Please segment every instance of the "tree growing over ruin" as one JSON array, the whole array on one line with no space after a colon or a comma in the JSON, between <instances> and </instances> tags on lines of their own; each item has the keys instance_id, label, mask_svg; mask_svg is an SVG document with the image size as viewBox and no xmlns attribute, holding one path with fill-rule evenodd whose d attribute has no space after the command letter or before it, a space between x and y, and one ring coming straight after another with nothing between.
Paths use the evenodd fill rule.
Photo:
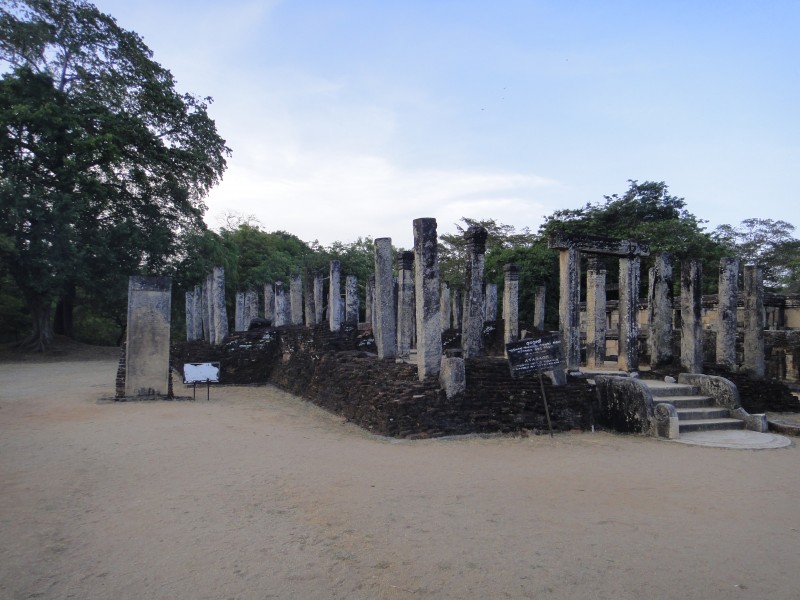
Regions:
<instances>
[{"instance_id":1,"label":"tree growing over ruin","mask_svg":"<svg viewBox=\"0 0 800 600\"><path fill-rule=\"evenodd\" d=\"M182 231L203 229L204 195L223 176L229 151L207 112L210 99L178 92L172 74L152 59L152 53L136 33L122 29L115 20L84 0L28 0L6 2L0 9L0 67L4 71L0 85L0 235L12 241L12 249L0 255L26 302L32 318L32 333L21 344L28 350L43 350L52 338L52 308L56 300L68 300L78 285L99 294L123 288L128 275L139 272L162 273Z\"/></svg>"}]
</instances>

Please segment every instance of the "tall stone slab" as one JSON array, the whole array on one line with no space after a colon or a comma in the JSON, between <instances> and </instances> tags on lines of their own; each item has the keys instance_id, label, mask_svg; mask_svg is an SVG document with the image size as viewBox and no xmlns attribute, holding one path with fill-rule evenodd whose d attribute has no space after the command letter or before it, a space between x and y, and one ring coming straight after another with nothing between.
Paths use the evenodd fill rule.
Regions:
<instances>
[{"instance_id":1,"label":"tall stone slab","mask_svg":"<svg viewBox=\"0 0 800 600\"><path fill-rule=\"evenodd\" d=\"M738 283L739 261L737 257L723 257L720 261L719 271L718 292L717 329L715 355L717 364L731 371L736 371L737 304L738 300Z\"/></svg>"},{"instance_id":2,"label":"tall stone slab","mask_svg":"<svg viewBox=\"0 0 800 600\"><path fill-rule=\"evenodd\" d=\"M264 318L270 321L274 326L275 320L275 306L274 283L265 283L263 288L264 304Z\"/></svg>"},{"instance_id":3,"label":"tall stone slab","mask_svg":"<svg viewBox=\"0 0 800 600\"><path fill-rule=\"evenodd\" d=\"M324 310L324 278L322 273L318 272L314 274L314 288L313 290L314 300L315 322L318 324L323 322Z\"/></svg>"},{"instance_id":4,"label":"tall stone slab","mask_svg":"<svg viewBox=\"0 0 800 600\"><path fill-rule=\"evenodd\" d=\"M306 326L313 327L318 323L316 316L315 305L314 282L314 277L312 272L306 270L304 278L303 290L304 310Z\"/></svg>"},{"instance_id":5,"label":"tall stone slab","mask_svg":"<svg viewBox=\"0 0 800 600\"><path fill-rule=\"evenodd\" d=\"M282 281L275 281L274 286L275 312L273 325L276 327L288 325L291 323L290 307L290 303L288 298Z\"/></svg>"},{"instance_id":6,"label":"tall stone slab","mask_svg":"<svg viewBox=\"0 0 800 600\"><path fill-rule=\"evenodd\" d=\"M369 324L369 328L374 332L376 328L375 323L375 313L374 309L375 295L375 276L373 272L368 278L365 290L365 323Z\"/></svg>"},{"instance_id":7,"label":"tall stone slab","mask_svg":"<svg viewBox=\"0 0 800 600\"><path fill-rule=\"evenodd\" d=\"M667 253L660 253L654 256L654 266L649 270L648 291L648 351L650 358L650 367L656 367L671 363L673 359L672 343L673 323L673 299L672 294L673 280L672 257Z\"/></svg>"},{"instance_id":8,"label":"tall stone slab","mask_svg":"<svg viewBox=\"0 0 800 600\"><path fill-rule=\"evenodd\" d=\"M477 225L471 225L464 234L467 248L466 295L462 334L462 347L464 358L472 358L481 355L483 349L482 337L484 318L483 320L484 304L483 291L486 243L488 232L484 227Z\"/></svg>"},{"instance_id":9,"label":"tall stone slab","mask_svg":"<svg viewBox=\"0 0 800 600\"><path fill-rule=\"evenodd\" d=\"M252 320L259 317L259 308L258 293L253 290L249 290L245 295L244 328L245 330L249 330L250 324Z\"/></svg>"},{"instance_id":10,"label":"tall stone slab","mask_svg":"<svg viewBox=\"0 0 800 600\"><path fill-rule=\"evenodd\" d=\"M245 293L241 292L237 292L235 296L235 305L234 328L235 331L244 331L243 322L244 324L245 298Z\"/></svg>"},{"instance_id":11,"label":"tall stone slab","mask_svg":"<svg viewBox=\"0 0 800 600\"><path fill-rule=\"evenodd\" d=\"M486 283L484 291L484 321L489 322L494 322L497 318L497 300L498 296L497 289L497 285L493 283Z\"/></svg>"},{"instance_id":12,"label":"tall stone slab","mask_svg":"<svg viewBox=\"0 0 800 600\"><path fill-rule=\"evenodd\" d=\"M358 278L354 275L348 275L345 279L345 322L357 324L359 320L359 316L360 306L358 290Z\"/></svg>"},{"instance_id":13,"label":"tall stone slab","mask_svg":"<svg viewBox=\"0 0 800 600\"><path fill-rule=\"evenodd\" d=\"M559 302L560 330L562 342L562 350L567 369L575 370L580 367L580 277L579 252L574 246L559 250L560 289Z\"/></svg>"},{"instance_id":14,"label":"tall stone slab","mask_svg":"<svg viewBox=\"0 0 800 600\"><path fill-rule=\"evenodd\" d=\"M214 317L214 304L212 300L213 294L213 273L209 273L205 279L203 293L204 315L204 326L206 329L206 341L212 345L216 345L216 331Z\"/></svg>"},{"instance_id":15,"label":"tall stone slab","mask_svg":"<svg viewBox=\"0 0 800 600\"><path fill-rule=\"evenodd\" d=\"M212 296L215 336L214 344L218 345L222 343L228 335L229 329L226 304L225 299L225 275L223 267L214 267L212 277L213 277Z\"/></svg>"},{"instance_id":16,"label":"tall stone slab","mask_svg":"<svg viewBox=\"0 0 800 600\"><path fill-rule=\"evenodd\" d=\"M587 366L591 368L600 368L604 366L605 358L606 332L606 270L604 262L599 257L589 257L587 262L586 323L586 352Z\"/></svg>"},{"instance_id":17,"label":"tall stone slab","mask_svg":"<svg viewBox=\"0 0 800 600\"><path fill-rule=\"evenodd\" d=\"M504 340L506 344L518 341L519 337L519 270L516 264L511 263L504 266L503 318L504 322Z\"/></svg>"},{"instance_id":18,"label":"tall stone slab","mask_svg":"<svg viewBox=\"0 0 800 600\"><path fill-rule=\"evenodd\" d=\"M744 268L744 337L742 370L757 378L761 378L765 376L764 339L765 317L764 305L763 272L761 267L747 264Z\"/></svg>"},{"instance_id":19,"label":"tall stone slab","mask_svg":"<svg viewBox=\"0 0 800 600\"><path fill-rule=\"evenodd\" d=\"M374 335L379 358L395 358L397 345L395 328L397 323L394 307L394 285L392 247L390 238L376 238L374 242L375 288L375 302L374 309L376 313L376 327Z\"/></svg>"},{"instance_id":20,"label":"tall stone slab","mask_svg":"<svg viewBox=\"0 0 800 600\"><path fill-rule=\"evenodd\" d=\"M194 312L194 316L193 320L194 326L194 331L193 340L202 340L204 335L203 312L202 286L196 285L193 292L194 296L193 308Z\"/></svg>"},{"instance_id":21,"label":"tall stone slab","mask_svg":"<svg viewBox=\"0 0 800 600\"><path fill-rule=\"evenodd\" d=\"M545 312L546 286L538 286L535 288L534 309L534 321L533 326L536 331L544 331L545 325Z\"/></svg>"},{"instance_id":22,"label":"tall stone slab","mask_svg":"<svg viewBox=\"0 0 800 600\"><path fill-rule=\"evenodd\" d=\"M422 218L413 220L414 244L415 286L418 374L420 382L430 376L438 376L440 370L442 353L442 332L440 316L440 291L436 220L432 218Z\"/></svg>"},{"instance_id":23,"label":"tall stone slab","mask_svg":"<svg viewBox=\"0 0 800 600\"><path fill-rule=\"evenodd\" d=\"M440 316L442 328L442 332L451 328L451 297L449 285L445 282L441 283L440 304Z\"/></svg>"},{"instance_id":24,"label":"tall stone slab","mask_svg":"<svg viewBox=\"0 0 800 600\"><path fill-rule=\"evenodd\" d=\"M463 330L463 288L459 286L454 286L451 291L451 309L453 328L457 330Z\"/></svg>"},{"instance_id":25,"label":"tall stone slab","mask_svg":"<svg viewBox=\"0 0 800 600\"><path fill-rule=\"evenodd\" d=\"M165 397L169 392L169 365L171 298L171 277L149 277L133 276L129 278L127 327L125 395L129 397Z\"/></svg>"},{"instance_id":26,"label":"tall stone slab","mask_svg":"<svg viewBox=\"0 0 800 600\"><path fill-rule=\"evenodd\" d=\"M195 314L194 305L195 299L194 292L185 292L185 318L186 340L189 341L194 341L195 337L195 327L194 318Z\"/></svg>"},{"instance_id":27,"label":"tall stone slab","mask_svg":"<svg viewBox=\"0 0 800 600\"><path fill-rule=\"evenodd\" d=\"M702 325L702 266L700 260L691 260L682 262L681 271L681 366L687 373L702 373L703 348Z\"/></svg>"},{"instance_id":28,"label":"tall stone slab","mask_svg":"<svg viewBox=\"0 0 800 600\"><path fill-rule=\"evenodd\" d=\"M292 273L290 276L290 321L292 325L303 325L302 277L301 277L300 273Z\"/></svg>"},{"instance_id":29,"label":"tall stone slab","mask_svg":"<svg viewBox=\"0 0 800 600\"><path fill-rule=\"evenodd\" d=\"M342 313L341 300L341 263L337 260L332 260L329 266L329 280L328 309L329 325L330 331L339 331L341 327L341 317Z\"/></svg>"},{"instance_id":30,"label":"tall stone slab","mask_svg":"<svg viewBox=\"0 0 800 600\"><path fill-rule=\"evenodd\" d=\"M397 324L397 355L401 357L407 357L414 344L415 323L414 306L414 253L410 250L401 254L398 260L398 297Z\"/></svg>"},{"instance_id":31,"label":"tall stone slab","mask_svg":"<svg viewBox=\"0 0 800 600\"><path fill-rule=\"evenodd\" d=\"M619 340L618 369L625 371L638 371L638 309L640 274L640 258L636 256L619 258L619 321L620 325Z\"/></svg>"}]
</instances>

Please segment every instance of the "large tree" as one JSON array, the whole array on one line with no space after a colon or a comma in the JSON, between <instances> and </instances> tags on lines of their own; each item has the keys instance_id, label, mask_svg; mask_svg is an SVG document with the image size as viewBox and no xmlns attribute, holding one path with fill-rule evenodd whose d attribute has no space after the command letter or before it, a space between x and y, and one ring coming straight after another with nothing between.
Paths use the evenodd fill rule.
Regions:
<instances>
[{"instance_id":1,"label":"large tree","mask_svg":"<svg viewBox=\"0 0 800 600\"><path fill-rule=\"evenodd\" d=\"M113 18L83 0L29 0L22 2L6 2L0 9L0 66L5 71L0 82L0 234L13 241L13 249L1 255L26 301L32 317L32 333L22 344L31 350L42 350L52 337L51 317L54 301L69 297L77 286L99 293L122 286L127 275L137 272L162 272L183 231L203 231L204 195L223 176L229 151L207 112L210 99L177 92L173 75L153 60L151 51L137 34L120 28Z\"/></svg>"}]
</instances>

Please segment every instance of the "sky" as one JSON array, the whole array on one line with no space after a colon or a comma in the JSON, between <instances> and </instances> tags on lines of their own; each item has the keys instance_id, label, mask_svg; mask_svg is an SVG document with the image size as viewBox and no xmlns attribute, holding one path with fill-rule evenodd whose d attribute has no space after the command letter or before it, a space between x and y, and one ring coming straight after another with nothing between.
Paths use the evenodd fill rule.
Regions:
<instances>
[{"instance_id":1,"label":"sky","mask_svg":"<svg viewBox=\"0 0 800 600\"><path fill-rule=\"evenodd\" d=\"M439 232L453 232L460 217L487 219L536 231L546 216L559 209L577 208L628 189L628 180L663 181L709 229L753 217L785 220L800 227L800 3L796 0L545 1L243 0L96 0L97 7L143 37L158 62L172 71L180 91L214 97L209 112L232 152L223 181L208 195L206 222L216 230L228 214L256 218L265 231L285 230L308 242L351 242L360 237L390 237L396 246L411 248L413 218L436 217Z\"/></svg>"}]
</instances>

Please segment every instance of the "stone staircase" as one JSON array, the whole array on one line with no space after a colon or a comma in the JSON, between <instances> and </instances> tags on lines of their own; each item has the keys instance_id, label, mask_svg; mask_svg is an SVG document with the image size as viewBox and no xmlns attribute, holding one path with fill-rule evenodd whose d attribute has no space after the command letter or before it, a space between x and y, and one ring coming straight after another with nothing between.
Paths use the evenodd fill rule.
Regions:
<instances>
[{"instance_id":1,"label":"stone staircase","mask_svg":"<svg viewBox=\"0 0 800 600\"><path fill-rule=\"evenodd\" d=\"M699 431L745 429L745 421L731 417L729 409L717 406L713 398L699 394L697 388L692 385L649 380L640 380L646 384L652 395L654 404L665 403L673 405L677 411L679 429L680 433Z\"/></svg>"}]
</instances>

